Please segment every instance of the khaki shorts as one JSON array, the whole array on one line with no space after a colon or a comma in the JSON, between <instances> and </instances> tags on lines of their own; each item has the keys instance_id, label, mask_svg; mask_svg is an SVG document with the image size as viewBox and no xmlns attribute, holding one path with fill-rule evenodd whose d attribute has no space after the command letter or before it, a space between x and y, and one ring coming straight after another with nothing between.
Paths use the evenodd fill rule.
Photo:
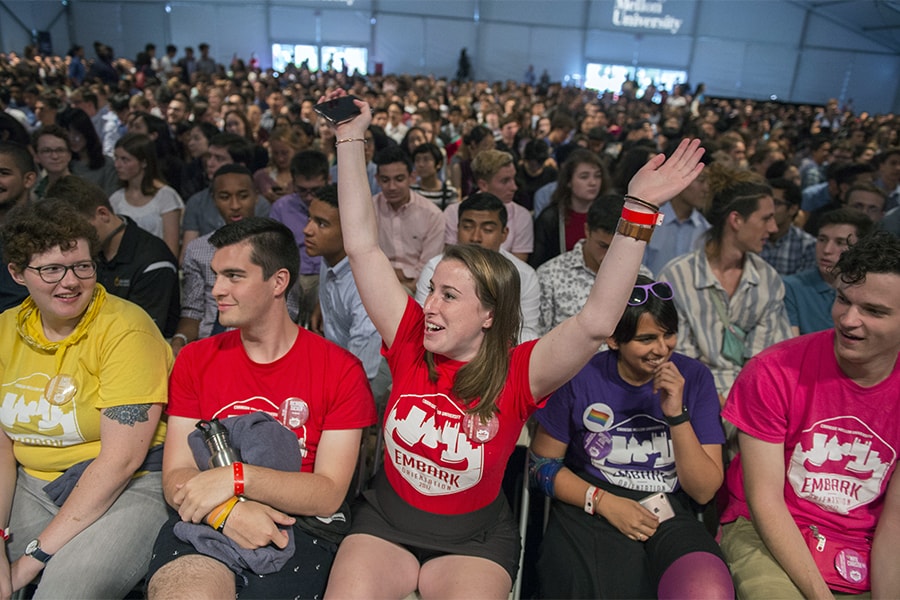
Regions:
<instances>
[{"instance_id":1,"label":"khaki shorts","mask_svg":"<svg viewBox=\"0 0 900 600\"><path fill-rule=\"evenodd\" d=\"M804 596L765 545L751 522L740 516L736 521L723 525L722 529L723 533L720 546L731 571L736 593L739 599L756 599L767 598L783 600L804 600ZM833 592L835 598L850 598L866 600L872 597L870 592L856 595L838 592Z\"/></svg>"}]
</instances>

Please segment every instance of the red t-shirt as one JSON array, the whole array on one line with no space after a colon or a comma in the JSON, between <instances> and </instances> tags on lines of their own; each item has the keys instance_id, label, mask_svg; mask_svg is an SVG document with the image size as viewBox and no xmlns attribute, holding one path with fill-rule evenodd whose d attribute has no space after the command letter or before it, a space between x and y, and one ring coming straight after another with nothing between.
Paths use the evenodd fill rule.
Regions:
<instances>
[{"instance_id":1,"label":"red t-shirt","mask_svg":"<svg viewBox=\"0 0 900 600\"><path fill-rule=\"evenodd\" d=\"M565 225L565 234L566 238L565 243L566 251L571 251L579 240L585 238L585 226L587 222L587 213L581 213L569 210L568 220Z\"/></svg>"},{"instance_id":2,"label":"red t-shirt","mask_svg":"<svg viewBox=\"0 0 900 600\"><path fill-rule=\"evenodd\" d=\"M434 384L429 380L424 347L424 315L421 307L410 297L392 347L383 351L391 370L393 381L392 393L386 410L384 428L386 475L397 494L417 509L440 514L462 514L482 508L498 497L505 468L525 421L544 401L536 402L530 393L528 365L536 340L515 347L510 353L510 366L506 384L497 401L499 429L494 437L485 443L470 440L464 430L465 405L451 393L454 376L464 363L436 355L435 360L439 378Z\"/></svg>"},{"instance_id":3,"label":"red t-shirt","mask_svg":"<svg viewBox=\"0 0 900 600\"><path fill-rule=\"evenodd\" d=\"M358 359L344 349L299 327L298 336L289 352L272 363L260 364L250 360L241 343L239 329L190 343L179 353L170 378L168 415L196 419L224 418L259 411L267 412L277 419L280 406L286 399L303 400L308 407L309 416L305 424L293 429L305 450L301 471L313 472L318 444L323 430L359 429L375 423L376 415L373 397L364 371Z\"/></svg>"}]
</instances>

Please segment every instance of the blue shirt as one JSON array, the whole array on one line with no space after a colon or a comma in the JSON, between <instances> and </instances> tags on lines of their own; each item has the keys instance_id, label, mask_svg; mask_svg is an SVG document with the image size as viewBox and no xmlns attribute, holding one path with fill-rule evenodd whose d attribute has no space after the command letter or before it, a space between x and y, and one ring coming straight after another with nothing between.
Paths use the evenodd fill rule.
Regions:
<instances>
[{"instance_id":1,"label":"blue shirt","mask_svg":"<svg viewBox=\"0 0 900 600\"><path fill-rule=\"evenodd\" d=\"M349 265L349 259L345 257L333 267L329 267L322 261L320 270L318 294L323 321L324 337L349 351L360 359L366 372L367 378L371 381L377 374L381 360L381 338L364 308Z\"/></svg>"},{"instance_id":2,"label":"blue shirt","mask_svg":"<svg viewBox=\"0 0 900 600\"><path fill-rule=\"evenodd\" d=\"M802 190L801 195L802 193L801 209L807 212L811 212L828 204L832 201L828 183L829 182L825 181L811 186Z\"/></svg>"},{"instance_id":3,"label":"blue shirt","mask_svg":"<svg viewBox=\"0 0 900 600\"><path fill-rule=\"evenodd\" d=\"M698 248L698 241L711 226L698 210L693 210L690 216L684 220L679 220L670 204L666 203L660 209L660 213L664 215L663 224L655 229L652 237L645 250L643 263L652 273L658 273L666 263L678 256L686 254Z\"/></svg>"},{"instance_id":4,"label":"blue shirt","mask_svg":"<svg viewBox=\"0 0 900 600\"><path fill-rule=\"evenodd\" d=\"M553 181L542 186L535 192L533 202L533 215L535 220L545 208L550 205L553 193L555 192L558 183L557 181Z\"/></svg>"},{"instance_id":5,"label":"blue shirt","mask_svg":"<svg viewBox=\"0 0 900 600\"><path fill-rule=\"evenodd\" d=\"M835 289L822 279L817 266L783 278L785 289L785 295L784 299L788 314L790 325L798 327L801 335L818 331L832 329L834 325L831 313L836 294Z\"/></svg>"}]
</instances>

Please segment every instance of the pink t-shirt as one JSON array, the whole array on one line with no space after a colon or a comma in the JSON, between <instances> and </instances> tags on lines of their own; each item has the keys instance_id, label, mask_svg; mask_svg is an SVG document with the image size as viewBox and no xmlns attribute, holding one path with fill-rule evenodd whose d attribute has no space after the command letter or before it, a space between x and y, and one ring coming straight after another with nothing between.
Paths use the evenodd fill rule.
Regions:
<instances>
[{"instance_id":1,"label":"pink t-shirt","mask_svg":"<svg viewBox=\"0 0 900 600\"><path fill-rule=\"evenodd\" d=\"M897 367L885 381L867 388L857 385L840 370L834 354L834 330L829 330L788 340L771 347L750 360L743 368L732 389L722 415L740 430L763 441L784 444L785 473L784 496L788 509L801 529L812 525L871 540L883 507L883 498L895 467L900 440L900 371ZM744 495L740 454L729 466L726 478L730 499L721 520L728 523L740 516L751 518Z\"/></svg>"}]
</instances>

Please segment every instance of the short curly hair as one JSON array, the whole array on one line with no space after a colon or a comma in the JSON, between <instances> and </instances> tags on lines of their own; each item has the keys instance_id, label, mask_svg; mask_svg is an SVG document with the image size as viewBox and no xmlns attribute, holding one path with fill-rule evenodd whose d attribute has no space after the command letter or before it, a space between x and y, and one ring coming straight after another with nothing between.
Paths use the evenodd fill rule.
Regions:
<instances>
[{"instance_id":1,"label":"short curly hair","mask_svg":"<svg viewBox=\"0 0 900 600\"><path fill-rule=\"evenodd\" d=\"M900 239L886 231L877 231L862 238L843 253L834 268L834 272L844 284L853 285L863 283L868 273L900 274Z\"/></svg>"},{"instance_id":2,"label":"short curly hair","mask_svg":"<svg viewBox=\"0 0 900 600\"><path fill-rule=\"evenodd\" d=\"M57 247L64 251L74 248L79 239L87 239L92 259L98 255L100 243L94 227L68 202L58 199L47 199L37 203L19 206L9 212L4 222L2 232L2 251L6 261L13 264L18 271L24 270L35 255L40 254Z\"/></svg>"}]
</instances>

